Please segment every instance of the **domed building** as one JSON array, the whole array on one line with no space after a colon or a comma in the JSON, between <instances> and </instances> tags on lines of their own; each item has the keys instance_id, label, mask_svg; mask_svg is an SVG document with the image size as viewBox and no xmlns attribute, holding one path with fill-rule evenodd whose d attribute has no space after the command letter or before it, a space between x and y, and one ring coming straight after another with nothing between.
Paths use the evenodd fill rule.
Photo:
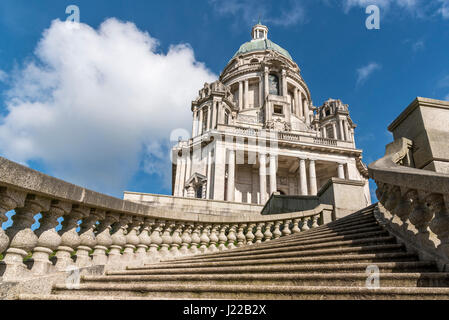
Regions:
<instances>
[{"instance_id":1,"label":"domed building","mask_svg":"<svg viewBox=\"0 0 449 320\"><path fill-rule=\"evenodd\" d=\"M173 196L180 197L210 199L243 203L264 204L273 193L296 196L316 196L333 181L345 180L361 188L367 205L371 203L366 166L362 162L362 151L356 148L354 136L355 125L350 117L348 107L339 100L328 99L320 108L313 105L311 93L301 74L301 69L293 60L289 52L268 39L268 28L260 23L252 28L252 40L242 45L226 66L217 81L205 84L191 108L193 116L192 139L180 142L173 148Z\"/></svg>"}]
</instances>

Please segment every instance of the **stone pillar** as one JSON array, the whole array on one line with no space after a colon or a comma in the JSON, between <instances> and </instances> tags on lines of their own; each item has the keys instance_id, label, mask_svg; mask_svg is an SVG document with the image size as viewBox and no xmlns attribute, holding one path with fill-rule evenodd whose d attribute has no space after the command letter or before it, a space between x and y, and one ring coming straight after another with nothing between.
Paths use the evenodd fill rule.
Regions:
<instances>
[{"instance_id":1,"label":"stone pillar","mask_svg":"<svg viewBox=\"0 0 449 320\"><path fill-rule=\"evenodd\" d=\"M309 179L310 191L310 195L315 196L317 195L317 186L316 173L315 160L310 160L309 165Z\"/></svg>"},{"instance_id":2,"label":"stone pillar","mask_svg":"<svg viewBox=\"0 0 449 320\"><path fill-rule=\"evenodd\" d=\"M179 189L181 173L181 159L178 153L176 153L176 170L175 185L173 191L175 197L178 197L179 195Z\"/></svg>"},{"instance_id":3,"label":"stone pillar","mask_svg":"<svg viewBox=\"0 0 449 320\"><path fill-rule=\"evenodd\" d=\"M214 101L213 100L213 104L212 111L213 109L212 119L212 123L210 129L216 129L217 120L218 110L218 102Z\"/></svg>"},{"instance_id":4,"label":"stone pillar","mask_svg":"<svg viewBox=\"0 0 449 320\"><path fill-rule=\"evenodd\" d=\"M244 82L244 109L248 109L249 107L249 81L247 78Z\"/></svg>"},{"instance_id":5,"label":"stone pillar","mask_svg":"<svg viewBox=\"0 0 449 320\"><path fill-rule=\"evenodd\" d=\"M308 195L308 190L306 172L306 164L305 159L299 159L300 163L299 170L299 181L300 191L300 195Z\"/></svg>"},{"instance_id":6,"label":"stone pillar","mask_svg":"<svg viewBox=\"0 0 449 320\"><path fill-rule=\"evenodd\" d=\"M260 204L264 205L267 201L266 196L266 154L260 152L259 157L259 162L260 166L259 170L260 186Z\"/></svg>"},{"instance_id":7,"label":"stone pillar","mask_svg":"<svg viewBox=\"0 0 449 320\"><path fill-rule=\"evenodd\" d=\"M297 106L299 114L299 117L302 118L304 117L304 108L303 103L301 90L297 89L298 99L298 106Z\"/></svg>"},{"instance_id":8,"label":"stone pillar","mask_svg":"<svg viewBox=\"0 0 449 320\"><path fill-rule=\"evenodd\" d=\"M213 146L209 145L207 155L208 153L207 164L207 171L206 175L207 179L206 192L206 199L210 199L210 192L211 183L212 167L213 163L212 162L212 147Z\"/></svg>"},{"instance_id":9,"label":"stone pillar","mask_svg":"<svg viewBox=\"0 0 449 320\"><path fill-rule=\"evenodd\" d=\"M227 201L229 201L233 202L235 199L235 150L229 150L228 155L229 153L228 164L228 172L227 191Z\"/></svg>"},{"instance_id":10,"label":"stone pillar","mask_svg":"<svg viewBox=\"0 0 449 320\"><path fill-rule=\"evenodd\" d=\"M270 195L271 195L275 192L277 192L277 182L276 178L277 174L276 157L276 155L272 154L270 154L270 161L269 165L270 175Z\"/></svg>"},{"instance_id":11,"label":"stone pillar","mask_svg":"<svg viewBox=\"0 0 449 320\"><path fill-rule=\"evenodd\" d=\"M283 97L287 97L288 96L287 79L287 74L286 70L282 70L282 95Z\"/></svg>"},{"instance_id":12,"label":"stone pillar","mask_svg":"<svg viewBox=\"0 0 449 320\"><path fill-rule=\"evenodd\" d=\"M304 110L305 108L304 112L305 120L306 124L310 124L309 109L309 103L306 99L304 102Z\"/></svg>"},{"instance_id":13,"label":"stone pillar","mask_svg":"<svg viewBox=\"0 0 449 320\"><path fill-rule=\"evenodd\" d=\"M334 122L332 125L333 132L334 138L334 139L338 139L337 131L336 127L336 123Z\"/></svg>"},{"instance_id":14,"label":"stone pillar","mask_svg":"<svg viewBox=\"0 0 449 320\"><path fill-rule=\"evenodd\" d=\"M343 179L345 179L344 168L344 164L340 163L338 165L338 178Z\"/></svg>"},{"instance_id":15,"label":"stone pillar","mask_svg":"<svg viewBox=\"0 0 449 320\"><path fill-rule=\"evenodd\" d=\"M186 153L186 168L184 181L184 185L190 177L191 175L191 169L192 163L190 149L188 149Z\"/></svg>"},{"instance_id":16,"label":"stone pillar","mask_svg":"<svg viewBox=\"0 0 449 320\"><path fill-rule=\"evenodd\" d=\"M323 138L327 138L327 136L326 127L322 127L322 136Z\"/></svg>"},{"instance_id":17,"label":"stone pillar","mask_svg":"<svg viewBox=\"0 0 449 320\"><path fill-rule=\"evenodd\" d=\"M209 105L208 108L208 115L206 121L206 131L210 130L211 128L211 117L213 110L212 105Z\"/></svg>"},{"instance_id":18,"label":"stone pillar","mask_svg":"<svg viewBox=\"0 0 449 320\"><path fill-rule=\"evenodd\" d=\"M269 68L267 67L265 67L264 72L264 97L266 98L269 94Z\"/></svg>"},{"instance_id":19,"label":"stone pillar","mask_svg":"<svg viewBox=\"0 0 449 320\"><path fill-rule=\"evenodd\" d=\"M203 129L203 109L199 110L200 114L199 115L199 120L198 124L197 135L201 135L203 132L202 127Z\"/></svg>"},{"instance_id":20,"label":"stone pillar","mask_svg":"<svg viewBox=\"0 0 449 320\"><path fill-rule=\"evenodd\" d=\"M263 107L263 84L262 75L259 79L259 85L258 89L259 99L259 108Z\"/></svg>"},{"instance_id":21,"label":"stone pillar","mask_svg":"<svg viewBox=\"0 0 449 320\"><path fill-rule=\"evenodd\" d=\"M339 126L340 136L340 140L345 140L344 135L343 125L342 121L343 123L342 119L339 119Z\"/></svg>"},{"instance_id":22,"label":"stone pillar","mask_svg":"<svg viewBox=\"0 0 449 320\"><path fill-rule=\"evenodd\" d=\"M213 182L214 188L213 194L214 196L214 200L224 201L225 197L225 173L226 153L223 144L217 142L215 149L215 160L213 165L215 166L214 173L215 171L214 178L214 184Z\"/></svg>"},{"instance_id":23,"label":"stone pillar","mask_svg":"<svg viewBox=\"0 0 449 320\"><path fill-rule=\"evenodd\" d=\"M298 107L299 109L298 97L299 97L298 93L298 89L296 88L294 88L294 107L295 111L294 109L296 116L300 117L299 116L299 111Z\"/></svg>"},{"instance_id":24,"label":"stone pillar","mask_svg":"<svg viewBox=\"0 0 449 320\"><path fill-rule=\"evenodd\" d=\"M345 136L345 140L348 141L350 140L349 135L348 129L348 125L346 120L343 120L343 124Z\"/></svg>"},{"instance_id":25,"label":"stone pillar","mask_svg":"<svg viewBox=\"0 0 449 320\"><path fill-rule=\"evenodd\" d=\"M197 136L198 120L198 112L196 109L193 113L193 117L192 132L192 137L196 137Z\"/></svg>"},{"instance_id":26,"label":"stone pillar","mask_svg":"<svg viewBox=\"0 0 449 320\"><path fill-rule=\"evenodd\" d=\"M186 179L186 157L185 152L186 151L182 150L181 164L180 177L179 192L179 196L181 197L185 196L184 192L185 192L184 188Z\"/></svg>"},{"instance_id":27,"label":"stone pillar","mask_svg":"<svg viewBox=\"0 0 449 320\"><path fill-rule=\"evenodd\" d=\"M241 81L239 81L239 99L238 104L239 110L242 110L243 106L243 82Z\"/></svg>"}]
</instances>

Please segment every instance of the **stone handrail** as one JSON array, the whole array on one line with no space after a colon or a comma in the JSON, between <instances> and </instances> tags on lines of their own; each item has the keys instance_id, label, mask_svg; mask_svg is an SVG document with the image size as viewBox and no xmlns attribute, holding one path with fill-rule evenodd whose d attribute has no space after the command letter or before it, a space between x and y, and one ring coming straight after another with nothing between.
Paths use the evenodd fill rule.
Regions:
<instances>
[{"instance_id":1,"label":"stone handrail","mask_svg":"<svg viewBox=\"0 0 449 320\"><path fill-rule=\"evenodd\" d=\"M6 221L6 212L14 209L16 214L12 217L13 225L4 232L0 227L0 253L5 254L2 264L5 268L2 280L16 280L76 268L103 266L107 270L137 266L188 255L211 253L259 243L317 227L327 215L332 216L333 206L321 205L313 210L270 216L227 217L167 211L142 204L126 201L89 190L52 177L0 157L0 222ZM39 228L33 231L31 227L35 222L34 218L38 212L42 214ZM58 220L63 217L62 228L57 232ZM30 257L26 264L23 260Z\"/></svg>"},{"instance_id":2,"label":"stone handrail","mask_svg":"<svg viewBox=\"0 0 449 320\"><path fill-rule=\"evenodd\" d=\"M383 223L390 228L392 232L402 239L406 245L424 257L431 257L435 259L442 270L446 270L449 260L449 174L440 173L408 167L400 164L407 164L413 142L405 138L401 138L387 146L385 156L379 160L369 165L369 176L374 179L378 187L376 193L380 203L378 214Z\"/></svg>"}]
</instances>

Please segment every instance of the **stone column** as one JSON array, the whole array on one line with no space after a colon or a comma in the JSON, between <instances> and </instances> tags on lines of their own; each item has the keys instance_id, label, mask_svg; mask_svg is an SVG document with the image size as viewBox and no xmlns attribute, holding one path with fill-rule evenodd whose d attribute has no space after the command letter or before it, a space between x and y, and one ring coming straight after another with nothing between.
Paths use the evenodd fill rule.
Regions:
<instances>
[{"instance_id":1,"label":"stone column","mask_svg":"<svg viewBox=\"0 0 449 320\"><path fill-rule=\"evenodd\" d=\"M339 119L339 126L340 136L340 140L345 140L344 136L344 132L343 127L342 119Z\"/></svg>"},{"instance_id":2,"label":"stone column","mask_svg":"<svg viewBox=\"0 0 449 320\"><path fill-rule=\"evenodd\" d=\"M181 163L180 175L179 192L179 196L182 197L186 195L184 195L185 187L184 189L186 179L185 174L186 176L186 157L185 152L186 151L182 150Z\"/></svg>"},{"instance_id":3,"label":"stone column","mask_svg":"<svg viewBox=\"0 0 449 320\"><path fill-rule=\"evenodd\" d=\"M316 173L315 160L310 160L309 165L309 179L310 191L310 195L315 196L317 195L317 186Z\"/></svg>"},{"instance_id":4,"label":"stone column","mask_svg":"<svg viewBox=\"0 0 449 320\"><path fill-rule=\"evenodd\" d=\"M181 172L181 158L177 152L176 154L176 174L174 190L174 196L177 197L179 196L179 191Z\"/></svg>"},{"instance_id":5,"label":"stone column","mask_svg":"<svg viewBox=\"0 0 449 320\"><path fill-rule=\"evenodd\" d=\"M298 106L299 108L298 97L298 89L296 88L294 88L294 107L295 115L299 117L299 113Z\"/></svg>"},{"instance_id":6,"label":"stone column","mask_svg":"<svg viewBox=\"0 0 449 320\"><path fill-rule=\"evenodd\" d=\"M193 117L192 132L192 137L196 137L197 136L198 122L198 112L196 109L193 113Z\"/></svg>"},{"instance_id":7,"label":"stone column","mask_svg":"<svg viewBox=\"0 0 449 320\"><path fill-rule=\"evenodd\" d=\"M343 179L345 179L344 168L344 164L340 163L338 165L338 178Z\"/></svg>"},{"instance_id":8,"label":"stone column","mask_svg":"<svg viewBox=\"0 0 449 320\"><path fill-rule=\"evenodd\" d=\"M326 127L322 127L322 136L323 138L327 138L327 136Z\"/></svg>"},{"instance_id":9,"label":"stone column","mask_svg":"<svg viewBox=\"0 0 449 320\"><path fill-rule=\"evenodd\" d=\"M303 103L301 90L297 89L298 101L298 106L297 106L299 114L299 117L302 118L304 117L304 108Z\"/></svg>"},{"instance_id":10,"label":"stone column","mask_svg":"<svg viewBox=\"0 0 449 320\"><path fill-rule=\"evenodd\" d=\"M344 131L345 135L345 140L348 141L350 140L349 135L348 129L348 125L346 120L343 120Z\"/></svg>"},{"instance_id":11,"label":"stone column","mask_svg":"<svg viewBox=\"0 0 449 320\"><path fill-rule=\"evenodd\" d=\"M264 72L264 97L266 98L269 94L269 68L267 67L265 67Z\"/></svg>"},{"instance_id":12,"label":"stone column","mask_svg":"<svg viewBox=\"0 0 449 320\"><path fill-rule=\"evenodd\" d=\"M338 139L337 131L336 127L336 123L334 123L336 122L332 123L332 127L333 131L334 139Z\"/></svg>"},{"instance_id":13,"label":"stone column","mask_svg":"<svg viewBox=\"0 0 449 320\"><path fill-rule=\"evenodd\" d=\"M184 185L190 177L191 175L191 169L192 163L190 149L187 149L186 156L186 168L184 181Z\"/></svg>"},{"instance_id":14,"label":"stone column","mask_svg":"<svg viewBox=\"0 0 449 320\"><path fill-rule=\"evenodd\" d=\"M207 176L206 195L205 199L210 199L211 178L212 172L212 164L213 166L212 159L212 149L211 145L209 145L207 155L208 153L207 164L207 171L206 178Z\"/></svg>"},{"instance_id":15,"label":"stone column","mask_svg":"<svg viewBox=\"0 0 449 320\"><path fill-rule=\"evenodd\" d=\"M213 100L213 104L212 111L213 109L212 119L212 123L210 129L216 129L217 118L218 112L218 102L214 101Z\"/></svg>"},{"instance_id":16,"label":"stone column","mask_svg":"<svg viewBox=\"0 0 449 320\"><path fill-rule=\"evenodd\" d=\"M247 78L244 82L244 109L248 109L249 107L249 81Z\"/></svg>"},{"instance_id":17,"label":"stone column","mask_svg":"<svg viewBox=\"0 0 449 320\"><path fill-rule=\"evenodd\" d=\"M277 182L276 178L277 174L276 157L276 155L272 154L270 154L270 161L269 165L270 175L270 196L275 192L277 192Z\"/></svg>"},{"instance_id":18,"label":"stone column","mask_svg":"<svg viewBox=\"0 0 449 320\"><path fill-rule=\"evenodd\" d=\"M287 97L288 96L287 79L287 74L286 70L282 70L282 93L283 97Z\"/></svg>"},{"instance_id":19,"label":"stone column","mask_svg":"<svg viewBox=\"0 0 449 320\"><path fill-rule=\"evenodd\" d=\"M259 170L260 186L260 204L264 205L267 201L266 196L266 154L260 152L259 157L259 162L260 166Z\"/></svg>"},{"instance_id":20,"label":"stone column","mask_svg":"<svg viewBox=\"0 0 449 320\"><path fill-rule=\"evenodd\" d=\"M212 105L209 105L208 108L208 112L206 122L206 131L210 130L211 126L211 117L213 110Z\"/></svg>"},{"instance_id":21,"label":"stone column","mask_svg":"<svg viewBox=\"0 0 449 320\"><path fill-rule=\"evenodd\" d=\"M304 112L305 120L306 124L310 124L309 109L309 103L306 99L304 102L304 110L305 108Z\"/></svg>"},{"instance_id":22,"label":"stone column","mask_svg":"<svg viewBox=\"0 0 449 320\"><path fill-rule=\"evenodd\" d=\"M229 150L228 155L229 153L228 164L228 173L227 192L227 201L232 201L232 203L235 199L235 150Z\"/></svg>"},{"instance_id":23,"label":"stone column","mask_svg":"<svg viewBox=\"0 0 449 320\"><path fill-rule=\"evenodd\" d=\"M239 100L238 104L239 110L242 110L243 108L243 82L241 81L239 81Z\"/></svg>"},{"instance_id":24,"label":"stone column","mask_svg":"<svg viewBox=\"0 0 449 320\"><path fill-rule=\"evenodd\" d=\"M263 84L262 75L259 79L259 85L258 89L259 99L259 108L263 107Z\"/></svg>"},{"instance_id":25,"label":"stone column","mask_svg":"<svg viewBox=\"0 0 449 320\"><path fill-rule=\"evenodd\" d=\"M300 163L299 170L299 176L300 194L303 195L308 195L308 190L306 172L306 164L305 159L299 159Z\"/></svg>"},{"instance_id":26,"label":"stone column","mask_svg":"<svg viewBox=\"0 0 449 320\"><path fill-rule=\"evenodd\" d=\"M199 114L198 130L197 129L198 134L196 135L201 135L203 132L202 127L203 129L203 109L202 109L198 111L200 112L200 116Z\"/></svg>"}]
</instances>

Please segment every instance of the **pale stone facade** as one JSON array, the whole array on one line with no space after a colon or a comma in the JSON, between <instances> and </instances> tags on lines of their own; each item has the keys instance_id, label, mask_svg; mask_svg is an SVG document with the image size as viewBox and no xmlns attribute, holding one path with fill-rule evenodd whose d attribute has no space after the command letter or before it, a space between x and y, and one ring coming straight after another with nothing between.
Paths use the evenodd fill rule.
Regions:
<instances>
[{"instance_id":1,"label":"pale stone facade","mask_svg":"<svg viewBox=\"0 0 449 320\"><path fill-rule=\"evenodd\" d=\"M269 40L267 27L257 23L252 30L252 40L244 44L230 61L216 82L205 85L199 92L199 96L192 104L193 119L192 138L187 141L180 141L173 149L173 195L177 197L200 198L243 203L264 204L274 192L289 195L317 195L320 189L332 178L361 181L366 205L371 203L366 166L361 162L362 150L356 148L354 133L356 126L350 118L348 107L339 100L329 99L320 108L313 105L311 94L301 74L300 69L288 52Z\"/></svg>"}]
</instances>

